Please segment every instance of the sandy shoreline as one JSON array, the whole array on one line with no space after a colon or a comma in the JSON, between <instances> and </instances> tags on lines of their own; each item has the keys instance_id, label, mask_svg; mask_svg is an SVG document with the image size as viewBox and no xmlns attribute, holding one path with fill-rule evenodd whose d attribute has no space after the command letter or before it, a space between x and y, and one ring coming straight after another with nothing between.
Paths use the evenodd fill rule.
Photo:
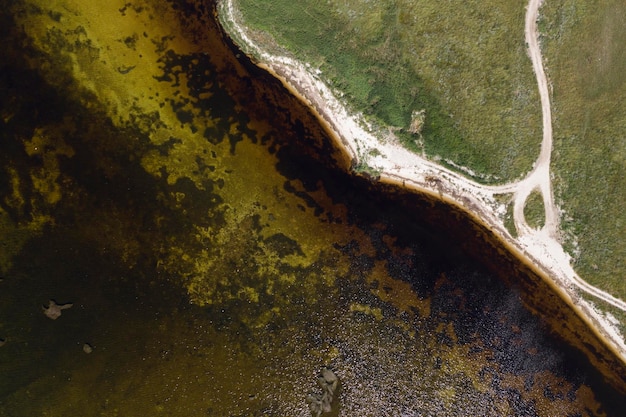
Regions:
<instances>
[{"instance_id":1,"label":"sandy shoreline","mask_svg":"<svg viewBox=\"0 0 626 417\"><path fill-rule=\"evenodd\" d=\"M342 151L356 164L365 164L380 174L379 181L432 195L446 203L460 208L488 228L514 256L531 266L584 321L622 362L626 365L626 345L611 316L603 313L580 296L581 290L626 312L626 303L588 284L577 275L570 263L570 258L558 240L558 211L553 201L549 172L551 142L550 107L549 100L542 98L542 107L544 111L544 139L540 156L534 170L522 181L498 186L487 186L476 183L461 175L405 149L390 135L378 137L360 115L351 114L338 97L310 67L290 58L271 55L254 42L237 20L237 12L232 0L222 0L219 5L220 18L236 33L229 33L244 51L257 59L256 65L270 73L313 111ZM546 225L540 230L530 229L523 218L523 210L526 198L534 189L541 190L546 208ZM529 52L536 74L541 66L541 57L537 43L536 22L540 0L530 0L526 21L526 39L536 48ZM517 215L515 221L519 236L513 238L504 225L505 205L497 201L495 195L513 194ZM539 78L539 88L547 84L543 74L543 81Z\"/></svg>"}]
</instances>

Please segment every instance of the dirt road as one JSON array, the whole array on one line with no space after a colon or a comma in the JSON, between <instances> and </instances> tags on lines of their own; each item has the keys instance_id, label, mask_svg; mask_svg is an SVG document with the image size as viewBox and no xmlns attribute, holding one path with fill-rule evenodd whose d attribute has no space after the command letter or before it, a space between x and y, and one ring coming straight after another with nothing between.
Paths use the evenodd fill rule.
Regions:
<instances>
[{"instance_id":1,"label":"dirt road","mask_svg":"<svg viewBox=\"0 0 626 417\"><path fill-rule=\"evenodd\" d=\"M514 220L517 231L520 236L531 234L543 233L553 239L558 239L559 213L554 201L550 171L552 144L552 125L550 96L547 79L543 66L541 52L538 40L537 19L541 0L530 0L527 9L525 20L525 39L528 46L528 51L537 80L542 110L543 130L543 136L540 154L535 163L533 170L523 180L513 184L514 200ZM524 208L529 195L536 190L541 193L543 199L545 214L545 224L539 232L528 226L524 214Z\"/></svg>"}]
</instances>

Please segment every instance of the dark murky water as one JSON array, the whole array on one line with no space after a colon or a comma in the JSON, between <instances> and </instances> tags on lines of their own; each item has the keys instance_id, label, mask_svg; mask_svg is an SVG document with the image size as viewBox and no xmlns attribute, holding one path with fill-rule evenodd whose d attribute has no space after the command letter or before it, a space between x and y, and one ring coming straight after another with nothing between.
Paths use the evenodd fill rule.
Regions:
<instances>
[{"instance_id":1,"label":"dark murky water","mask_svg":"<svg viewBox=\"0 0 626 417\"><path fill-rule=\"evenodd\" d=\"M341 379L340 393L330 416L618 415L620 399L575 352L548 336L540 321L522 307L518 294L464 255L440 233L345 175L322 166L306 153L298 129L284 130L254 112L262 104L246 98L247 74L221 48L208 8L189 2L109 2L105 5L83 5L81 1L25 2L2 2L2 51L0 62L1 133L0 152L0 416L144 416L308 416L306 395L319 389L315 379L322 366L330 366ZM49 300L74 304L53 321L42 313Z\"/></svg>"}]
</instances>

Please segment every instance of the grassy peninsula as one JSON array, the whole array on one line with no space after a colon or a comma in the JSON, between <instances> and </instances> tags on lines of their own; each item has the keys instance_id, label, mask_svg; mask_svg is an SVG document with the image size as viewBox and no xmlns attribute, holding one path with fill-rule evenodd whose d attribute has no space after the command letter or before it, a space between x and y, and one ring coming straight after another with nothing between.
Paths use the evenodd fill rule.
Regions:
<instances>
[{"instance_id":1,"label":"grassy peninsula","mask_svg":"<svg viewBox=\"0 0 626 417\"><path fill-rule=\"evenodd\" d=\"M500 184L518 180L530 171L539 153L542 132L540 101L524 35L525 4L502 1L476 2L389 0L376 1L356 0L301 1L296 4L285 0L258 1L236 0L236 4L252 35L278 54L289 55L305 62L343 96L348 106L381 128L394 132L405 146L483 183ZM554 133L551 166L551 179L560 216L559 238L579 275L591 284L619 298L626 299L626 265L626 215L622 207L626 192L626 53L622 47L626 39L626 4L616 0L596 0L583 4L570 0L558 0L541 5L538 21L543 65L548 76ZM539 229L545 220L540 195L531 194L524 211L530 225ZM418 131L412 128L416 114L423 116ZM626 317L620 312L607 308L624 324Z\"/></svg>"}]
</instances>

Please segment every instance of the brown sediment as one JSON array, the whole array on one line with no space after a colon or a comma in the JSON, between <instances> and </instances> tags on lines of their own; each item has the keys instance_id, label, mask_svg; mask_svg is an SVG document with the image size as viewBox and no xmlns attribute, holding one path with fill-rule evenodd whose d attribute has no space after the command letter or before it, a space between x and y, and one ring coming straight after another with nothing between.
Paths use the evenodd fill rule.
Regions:
<instances>
[{"instance_id":1,"label":"brown sediment","mask_svg":"<svg viewBox=\"0 0 626 417\"><path fill-rule=\"evenodd\" d=\"M599 370L609 383L622 393L626 393L626 364L618 347L611 342L611 338L559 284L539 262L523 251L509 238L506 230L483 220L492 218L490 214L473 202L457 193L435 178L422 184L396 176L385 174L367 186L374 192L381 193L404 207L427 222L441 229L463 247L469 254L478 259L507 283L520 290L521 297L529 310L540 316L552 332L584 354L595 368ZM254 108L259 112L271 118L275 123L288 125L299 133L298 143L306 146L307 150L326 165L350 172L354 164L350 154L355 154L349 143L336 132L331 123L332 117L321 103L307 98L307 92L296 83L291 83L288 71L266 65L245 54L231 38L222 26L220 30L224 41L251 75L250 84L260 104Z\"/></svg>"}]
</instances>

